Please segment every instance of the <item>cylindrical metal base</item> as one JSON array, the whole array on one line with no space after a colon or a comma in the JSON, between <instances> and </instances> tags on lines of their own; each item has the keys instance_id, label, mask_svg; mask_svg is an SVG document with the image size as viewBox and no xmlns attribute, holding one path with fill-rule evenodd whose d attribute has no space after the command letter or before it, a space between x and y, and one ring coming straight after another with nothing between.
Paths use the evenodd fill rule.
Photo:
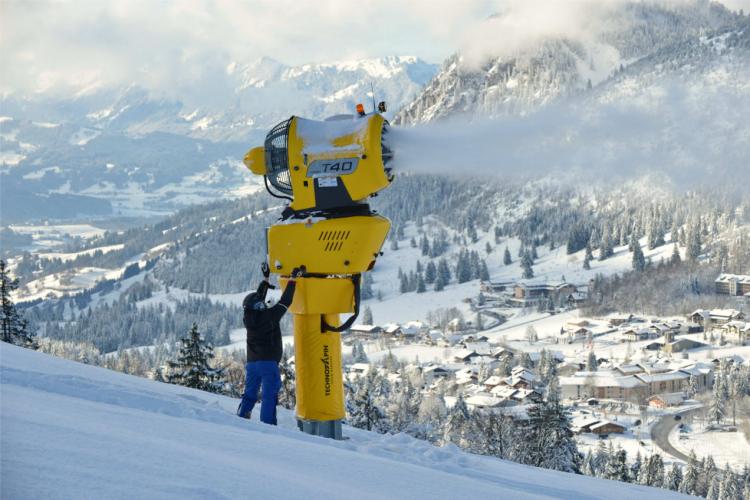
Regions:
<instances>
[{"instance_id":1,"label":"cylindrical metal base","mask_svg":"<svg viewBox=\"0 0 750 500\"><path fill-rule=\"evenodd\" d=\"M335 420L321 421L297 419L298 427L301 431L308 434L320 436L337 440L343 440L342 429L342 425L341 420Z\"/></svg>"}]
</instances>

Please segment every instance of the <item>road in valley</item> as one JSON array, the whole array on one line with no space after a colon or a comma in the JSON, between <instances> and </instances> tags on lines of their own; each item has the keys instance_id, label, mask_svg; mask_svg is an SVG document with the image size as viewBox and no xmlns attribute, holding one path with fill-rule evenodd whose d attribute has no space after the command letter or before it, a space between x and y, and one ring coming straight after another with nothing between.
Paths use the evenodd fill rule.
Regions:
<instances>
[{"instance_id":1,"label":"road in valley","mask_svg":"<svg viewBox=\"0 0 750 500\"><path fill-rule=\"evenodd\" d=\"M675 414L669 414L662 416L656 424L651 428L651 437L653 442L666 453L686 462L690 459L688 456L675 448L669 441L669 436L672 430L679 424L684 421L685 417L700 410L700 408L694 408L677 413L683 418L680 420L675 420Z\"/></svg>"}]
</instances>

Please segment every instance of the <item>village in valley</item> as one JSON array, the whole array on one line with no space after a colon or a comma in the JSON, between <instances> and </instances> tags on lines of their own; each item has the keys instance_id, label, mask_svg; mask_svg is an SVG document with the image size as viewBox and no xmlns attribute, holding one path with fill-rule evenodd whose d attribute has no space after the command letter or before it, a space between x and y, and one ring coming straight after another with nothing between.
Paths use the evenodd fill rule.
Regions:
<instances>
[{"instance_id":1,"label":"village in valley","mask_svg":"<svg viewBox=\"0 0 750 500\"><path fill-rule=\"evenodd\" d=\"M580 450L594 453L604 445L625 449L631 457L661 453L667 461L687 462L692 452L699 458L709 455L720 464L743 468L750 453L750 443L737 435L750 432L750 408L738 405L733 399L749 382L750 346L750 275L722 274L715 279L715 293L733 298L736 308L695 310L682 316L656 317L627 313L588 316L578 307L588 299L589 285L539 279L496 281L482 281L475 296L463 300L474 319L469 322L456 308L457 318L440 318L443 328L421 321L379 324L372 321L372 311L366 310L363 318L370 322L356 324L342 337L352 353L346 368L348 378L354 381L374 370L397 382L401 377L413 377L422 384L424 394L440 394L449 409L460 398L468 409L487 411L524 420L528 408L542 401L551 375L557 376L560 394L568 410Z\"/></svg>"}]
</instances>

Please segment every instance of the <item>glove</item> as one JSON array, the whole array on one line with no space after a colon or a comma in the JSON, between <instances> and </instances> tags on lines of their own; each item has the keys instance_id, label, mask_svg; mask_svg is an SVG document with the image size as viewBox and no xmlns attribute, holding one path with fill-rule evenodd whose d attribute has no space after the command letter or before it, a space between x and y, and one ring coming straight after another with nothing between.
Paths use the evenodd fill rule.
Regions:
<instances>
[{"instance_id":1,"label":"glove","mask_svg":"<svg viewBox=\"0 0 750 500\"><path fill-rule=\"evenodd\" d=\"M306 271L305 266L301 266L293 269L291 275L292 278L295 279L302 277Z\"/></svg>"},{"instance_id":2,"label":"glove","mask_svg":"<svg viewBox=\"0 0 750 500\"><path fill-rule=\"evenodd\" d=\"M268 279L270 275L270 269L266 261L261 264L261 271L264 277L264 278Z\"/></svg>"}]
</instances>

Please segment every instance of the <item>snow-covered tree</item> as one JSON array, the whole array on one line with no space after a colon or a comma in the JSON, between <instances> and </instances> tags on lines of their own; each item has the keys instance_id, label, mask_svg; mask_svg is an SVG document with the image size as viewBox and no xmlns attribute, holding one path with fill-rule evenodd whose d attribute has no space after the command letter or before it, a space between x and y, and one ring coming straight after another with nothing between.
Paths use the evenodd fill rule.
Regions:
<instances>
[{"instance_id":1,"label":"snow-covered tree","mask_svg":"<svg viewBox=\"0 0 750 500\"><path fill-rule=\"evenodd\" d=\"M533 325L528 325L525 332L526 340L531 344L536 343L538 340L538 334L536 330Z\"/></svg>"},{"instance_id":2,"label":"snow-covered tree","mask_svg":"<svg viewBox=\"0 0 750 500\"><path fill-rule=\"evenodd\" d=\"M721 372L715 378L711 401L708 413L708 418L714 421L718 424L723 420L726 414L726 403L728 399L728 390L726 382L726 379Z\"/></svg>"},{"instance_id":3,"label":"snow-covered tree","mask_svg":"<svg viewBox=\"0 0 750 500\"><path fill-rule=\"evenodd\" d=\"M197 324L193 323L187 337L180 339L180 346L176 361L167 362L170 369L168 377L169 383L175 384L211 392L221 392L223 388L223 369L211 367L211 363L215 356L212 346L201 337Z\"/></svg>"},{"instance_id":4,"label":"snow-covered tree","mask_svg":"<svg viewBox=\"0 0 750 500\"><path fill-rule=\"evenodd\" d=\"M530 254L525 251L521 259L521 266L523 270L522 275L522 279L530 279L534 277L534 274L532 266L533 265L533 261Z\"/></svg>"},{"instance_id":5,"label":"snow-covered tree","mask_svg":"<svg viewBox=\"0 0 750 500\"><path fill-rule=\"evenodd\" d=\"M635 459L630 467L630 474L631 482L637 482L640 476L641 470L643 467L643 463L641 453L638 449Z\"/></svg>"},{"instance_id":6,"label":"snow-covered tree","mask_svg":"<svg viewBox=\"0 0 750 500\"><path fill-rule=\"evenodd\" d=\"M555 376L550 382L545 400L541 403L530 407L527 413L529 418L523 429L526 443L522 463L555 470L579 473L579 453L574 439L566 409L560 402L559 384Z\"/></svg>"},{"instance_id":7,"label":"snow-covered tree","mask_svg":"<svg viewBox=\"0 0 750 500\"><path fill-rule=\"evenodd\" d=\"M424 280L428 284L434 284L437 274L437 269L433 261L431 259L427 264L425 268Z\"/></svg>"},{"instance_id":8,"label":"snow-covered tree","mask_svg":"<svg viewBox=\"0 0 750 500\"><path fill-rule=\"evenodd\" d=\"M370 325L374 324L374 320L371 308L369 306L365 306L363 313L362 320L364 324Z\"/></svg>"},{"instance_id":9,"label":"snow-covered tree","mask_svg":"<svg viewBox=\"0 0 750 500\"><path fill-rule=\"evenodd\" d=\"M29 348L36 349L38 346L30 330L28 323L18 312L16 307L11 298L10 294L18 288L18 280L10 278L5 260L0 259L0 339L1 341Z\"/></svg>"},{"instance_id":10,"label":"snow-covered tree","mask_svg":"<svg viewBox=\"0 0 750 500\"><path fill-rule=\"evenodd\" d=\"M507 246L506 246L504 251L503 258L503 262L505 266L512 264L512 260L511 255Z\"/></svg>"},{"instance_id":11,"label":"snow-covered tree","mask_svg":"<svg viewBox=\"0 0 750 500\"><path fill-rule=\"evenodd\" d=\"M611 480L615 480L625 482L629 482L630 478L629 475L629 471L627 463L627 452L618 446L618 447L614 452L610 452L604 477Z\"/></svg>"},{"instance_id":12,"label":"snow-covered tree","mask_svg":"<svg viewBox=\"0 0 750 500\"><path fill-rule=\"evenodd\" d=\"M347 402L348 420L349 424L355 427L368 430L376 430L380 432L384 432L384 426L386 415L377 397L378 389L378 376L374 370L370 370L367 375L358 379L355 384L350 384L348 392Z\"/></svg>"},{"instance_id":13,"label":"snow-covered tree","mask_svg":"<svg viewBox=\"0 0 750 500\"><path fill-rule=\"evenodd\" d=\"M470 414L462 395L459 394L454 405L448 412L444 428L443 439L443 443L452 443L462 448L466 448L468 444L468 429L470 418Z\"/></svg>"},{"instance_id":14,"label":"snow-covered tree","mask_svg":"<svg viewBox=\"0 0 750 500\"><path fill-rule=\"evenodd\" d=\"M680 466L676 463L673 463L672 467L667 474L665 481L664 487L674 491L678 491L681 483L683 479L682 470Z\"/></svg>"},{"instance_id":15,"label":"snow-covered tree","mask_svg":"<svg viewBox=\"0 0 750 500\"><path fill-rule=\"evenodd\" d=\"M633 247L632 266L633 270L637 272L641 272L645 270L646 264L645 257L638 241L634 238L632 242Z\"/></svg>"},{"instance_id":16,"label":"snow-covered tree","mask_svg":"<svg viewBox=\"0 0 750 500\"><path fill-rule=\"evenodd\" d=\"M698 495L698 485L699 477L698 462L694 451L691 451L688 462L687 467L684 473L678 489L679 492L689 495Z\"/></svg>"},{"instance_id":17,"label":"snow-covered tree","mask_svg":"<svg viewBox=\"0 0 750 500\"><path fill-rule=\"evenodd\" d=\"M295 372L289 361L290 357L290 352L286 349L284 349L281 360L279 364L279 369L282 383L278 398L278 403L285 408L290 409L294 409L296 405L296 389Z\"/></svg>"},{"instance_id":18,"label":"snow-covered tree","mask_svg":"<svg viewBox=\"0 0 750 500\"><path fill-rule=\"evenodd\" d=\"M664 466L661 454L655 453L648 458L642 466L638 478L638 483L649 486L662 487L664 480Z\"/></svg>"},{"instance_id":19,"label":"snow-covered tree","mask_svg":"<svg viewBox=\"0 0 750 500\"><path fill-rule=\"evenodd\" d=\"M679 245L675 242L673 246L673 250L670 259L670 264L674 266L681 264L681 258L678 246Z\"/></svg>"},{"instance_id":20,"label":"snow-covered tree","mask_svg":"<svg viewBox=\"0 0 750 500\"><path fill-rule=\"evenodd\" d=\"M593 372L597 371L598 367L596 355L592 348L590 349L587 355L586 367L586 371Z\"/></svg>"},{"instance_id":21,"label":"snow-covered tree","mask_svg":"<svg viewBox=\"0 0 750 500\"><path fill-rule=\"evenodd\" d=\"M718 500L733 500L741 498L740 495L743 492L737 483L737 479L731 467L728 464L723 474L723 477L721 481L718 496Z\"/></svg>"}]
</instances>

